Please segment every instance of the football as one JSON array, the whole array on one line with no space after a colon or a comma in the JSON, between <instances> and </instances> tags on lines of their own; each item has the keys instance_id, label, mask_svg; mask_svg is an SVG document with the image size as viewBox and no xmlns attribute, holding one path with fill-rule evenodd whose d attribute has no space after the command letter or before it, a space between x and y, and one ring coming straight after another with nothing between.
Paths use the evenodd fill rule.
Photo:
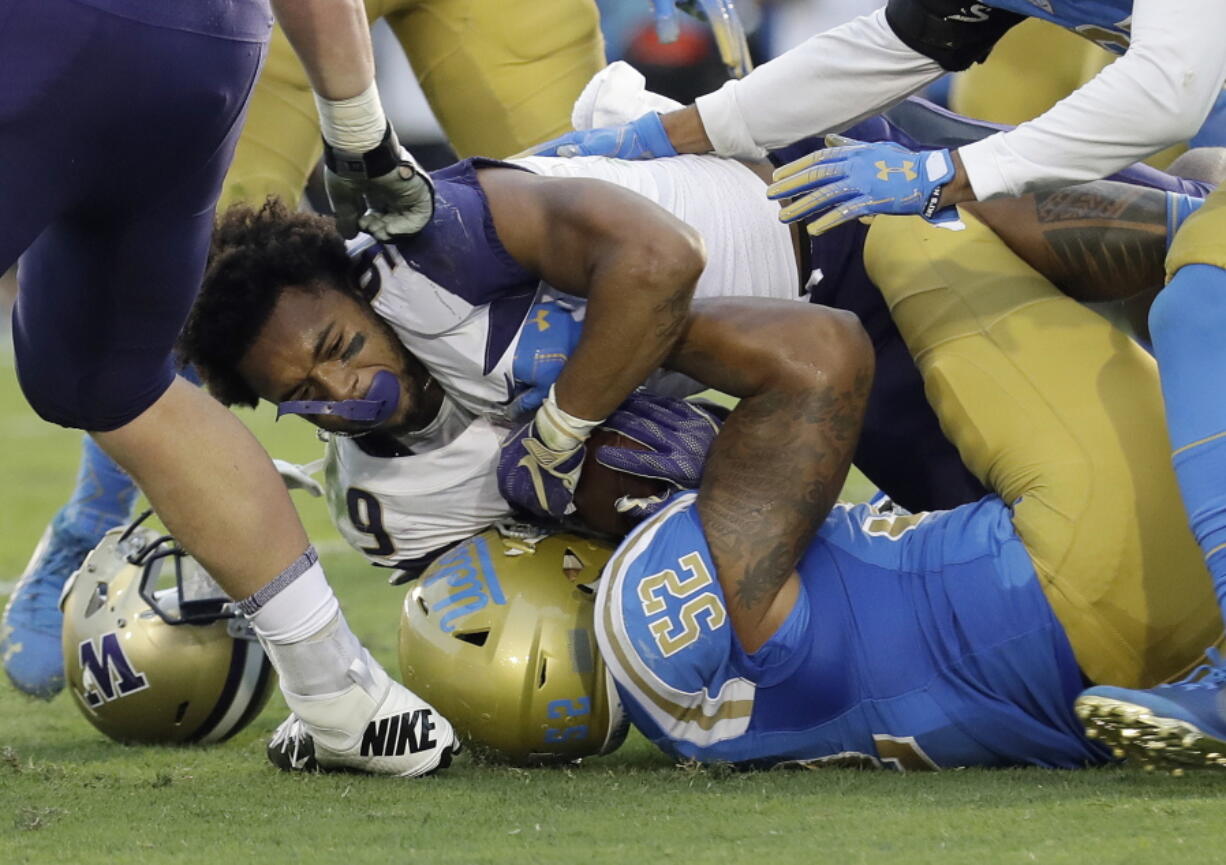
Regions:
<instances>
[{"instance_id":1,"label":"football","mask_svg":"<svg viewBox=\"0 0 1226 865\"><path fill-rule=\"evenodd\" d=\"M664 492L668 485L663 481L645 478L617 471L597 462L596 453L601 446L615 446L643 450L645 446L613 430L601 427L588 438L585 458L574 500L579 517L593 530L620 537L632 529L636 522L626 515L617 512L614 505L621 496L646 497Z\"/></svg>"}]
</instances>

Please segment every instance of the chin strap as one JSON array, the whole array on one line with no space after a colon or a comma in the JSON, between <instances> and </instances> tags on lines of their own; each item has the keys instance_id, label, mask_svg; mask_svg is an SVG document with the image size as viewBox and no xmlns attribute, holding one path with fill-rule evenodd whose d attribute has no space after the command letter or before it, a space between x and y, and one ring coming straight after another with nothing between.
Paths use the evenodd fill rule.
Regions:
<instances>
[{"instance_id":1,"label":"chin strap","mask_svg":"<svg viewBox=\"0 0 1226 865\"><path fill-rule=\"evenodd\" d=\"M375 375L371 386L364 398L333 401L311 400L294 400L278 403L277 420L287 414L336 416L347 420L375 425L381 424L392 416L398 405L400 393L399 380L389 371L381 371Z\"/></svg>"}]
</instances>

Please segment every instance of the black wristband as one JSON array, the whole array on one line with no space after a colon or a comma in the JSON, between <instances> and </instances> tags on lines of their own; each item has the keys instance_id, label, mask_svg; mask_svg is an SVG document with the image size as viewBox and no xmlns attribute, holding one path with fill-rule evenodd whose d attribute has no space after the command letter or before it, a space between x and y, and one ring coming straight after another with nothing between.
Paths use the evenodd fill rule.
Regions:
<instances>
[{"instance_id":1,"label":"black wristband","mask_svg":"<svg viewBox=\"0 0 1226 865\"><path fill-rule=\"evenodd\" d=\"M353 177L364 179L378 177L389 173L401 164L400 146L389 121L382 140L376 148L361 154L335 149L325 139L324 158L326 167L331 171L343 177Z\"/></svg>"},{"instance_id":2,"label":"black wristband","mask_svg":"<svg viewBox=\"0 0 1226 865\"><path fill-rule=\"evenodd\" d=\"M934 187L928 198L922 211L922 216L926 219L931 219L938 210L943 190L945 184L940 184Z\"/></svg>"}]
</instances>

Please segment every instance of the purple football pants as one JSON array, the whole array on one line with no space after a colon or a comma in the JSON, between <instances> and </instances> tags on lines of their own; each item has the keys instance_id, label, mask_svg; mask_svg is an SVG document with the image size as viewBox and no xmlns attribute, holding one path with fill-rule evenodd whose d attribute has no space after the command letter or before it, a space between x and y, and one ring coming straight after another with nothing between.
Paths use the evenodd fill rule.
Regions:
<instances>
[{"instance_id":1,"label":"purple football pants","mask_svg":"<svg viewBox=\"0 0 1226 865\"><path fill-rule=\"evenodd\" d=\"M267 41L263 0L86 0L0 0L0 273L19 259L19 294L13 312L13 335L19 380L29 402L40 416L60 425L100 432L118 428L140 415L165 392L173 377L172 348L199 286L207 256L214 209Z\"/></svg>"}]
</instances>

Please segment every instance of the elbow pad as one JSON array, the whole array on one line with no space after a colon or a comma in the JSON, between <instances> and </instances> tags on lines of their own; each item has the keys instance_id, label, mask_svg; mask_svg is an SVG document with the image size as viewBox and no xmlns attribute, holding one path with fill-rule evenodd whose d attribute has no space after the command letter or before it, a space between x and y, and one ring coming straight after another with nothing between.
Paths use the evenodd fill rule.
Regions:
<instances>
[{"instance_id":1,"label":"elbow pad","mask_svg":"<svg viewBox=\"0 0 1226 865\"><path fill-rule=\"evenodd\" d=\"M1023 20L1026 16L978 3L970 3L963 0L889 0L885 12L887 22L899 39L913 50L935 61L946 71L960 71L984 60L1004 33Z\"/></svg>"}]
</instances>

